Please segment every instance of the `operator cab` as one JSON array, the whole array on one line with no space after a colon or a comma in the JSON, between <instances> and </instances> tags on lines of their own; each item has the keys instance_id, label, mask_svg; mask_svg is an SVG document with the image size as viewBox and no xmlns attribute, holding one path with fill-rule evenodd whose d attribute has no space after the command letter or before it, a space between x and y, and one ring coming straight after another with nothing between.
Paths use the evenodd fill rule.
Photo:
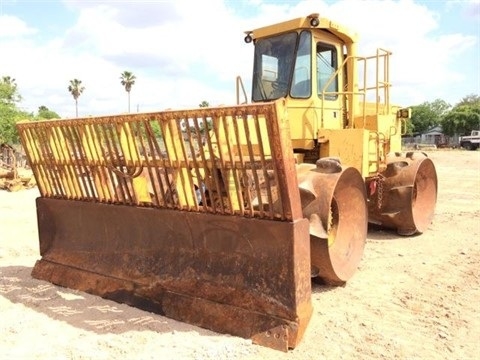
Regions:
<instances>
[{"instance_id":1,"label":"operator cab","mask_svg":"<svg viewBox=\"0 0 480 360\"><path fill-rule=\"evenodd\" d=\"M303 30L299 32L294 31L259 39L255 42L255 47L252 92L252 102L272 101L282 97L290 97L294 99L306 99L311 98L313 93L320 97L323 91L329 94L326 99L336 99L338 90L338 76L334 76L338 68L338 47L331 43L312 41L312 34L310 30ZM313 81L312 63L316 68L316 86L312 87ZM312 50L315 46L316 62L313 61Z\"/></svg>"},{"instance_id":2,"label":"operator cab","mask_svg":"<svg viewBox=\"0 0 480 360\"><path fill-rule=\"evenodd\" d=\"M255 44L252 84L252 102L265 102L285 98L290 121L290 135L295 151L309 151L317 148L320 129L343 129L349 127L348 100L346 94L352 91L353 80L347 86L347 74L353 74L353 70L344 61L346 55L353 53L356 37L347 30L316 14L246 32L245 42Z\"/></svg>"}]
</instances>

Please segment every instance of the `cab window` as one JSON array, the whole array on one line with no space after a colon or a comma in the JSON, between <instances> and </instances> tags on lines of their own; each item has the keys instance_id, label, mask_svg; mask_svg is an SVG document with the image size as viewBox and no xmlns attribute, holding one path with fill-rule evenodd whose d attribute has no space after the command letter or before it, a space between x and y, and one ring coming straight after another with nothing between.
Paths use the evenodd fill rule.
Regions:
<instances>
[{"instance_id":1,"label":"cab window","mask_svg":"<svg viewBox=\"0 0 480 360\"><path fill-rule=\"evenodd\" d=\"M335 46L323 43L317 43L317 56L316 54L317 62L317 76L318 88L317 86L318 95L321 96L324 91L325 93L325 99L330 100L335 100L338 96L338 79L338 75L334 75L338 67L337 60L337 52Z\"/></svg>"},{"instance_id":2,"label":"cab window","mask_svg":"<svg viewBox=\"0 0 480 360\"><path fill-rule=\"evenodd\" d=\"M311 39L311 33L307 31L303 31L300 36L297 53L295 61L295 66L293 74L292 85L290 93L291 96L297 98L309 98L312 92L311 89L311 50L312 46Z\"/></svg>"},{"instance_id":3,"label":"cab window","mask_svg":"<svg viewBox=\"0 0 480 360\"><path fill-rule=\"evenodd\" d=\"M288 93L291 75L293 70L295 51L298 35L295 31L258 40L255 45L254 68L252 90L252 99L254 102L259 101L269 101L283 97L285 97Z\"/></svg>"}]
</instances>

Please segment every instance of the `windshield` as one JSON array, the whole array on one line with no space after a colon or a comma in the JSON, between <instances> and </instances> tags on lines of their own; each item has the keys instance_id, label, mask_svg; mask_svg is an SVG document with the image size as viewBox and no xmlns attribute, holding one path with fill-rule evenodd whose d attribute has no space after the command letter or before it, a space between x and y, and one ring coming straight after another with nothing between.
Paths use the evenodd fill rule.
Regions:
<instances>
[{"instance_id":1,"label":"windshield","mask_svg":"<svg viewBox=\"0 0 480 360\"><path fill-rule=\"evenodd\" d=\"M264 39L258 39L255 45L254 68L252 88L252 101L270 101L287 95L289 88L289 84L291 77L295 60L295 51L298 34L295 32L280 35Z\"/></svg>"}]
</instances>

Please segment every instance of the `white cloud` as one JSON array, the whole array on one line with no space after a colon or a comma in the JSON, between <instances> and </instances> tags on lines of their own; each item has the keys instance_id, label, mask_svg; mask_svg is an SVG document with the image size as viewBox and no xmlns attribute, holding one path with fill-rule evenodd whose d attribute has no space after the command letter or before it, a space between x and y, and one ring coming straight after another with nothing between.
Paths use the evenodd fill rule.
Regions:
<instances>
[{"instance_id":1,"label":"white cloud","mask_svg":"<svg viewBox=\"0 0 480 360\"><path fill-rule=\"evenodd\" d=\"M27 35L36 34L37 30L28 26L25 22L18 18L13 16L7 15L0 15L0 39L5 38L20 38Z\"/></svg>"},{"instance_id":2,"label":"white cloud","mask_svg":"<svg viewBox=\"0 0 480 360\"><path fill-rule=\"evenodd\" d=\"M76 77L82 79L86 89L79 100L81 109L91 103L88 96L98 97L107 89L115 90L113 95L123 90L119 84L118 75L125 69L131 70L138 78L131 92L132 108L136 99L141 110L148 111L155 109L169 107L187 107L196 106L204 99L213 104L232 103L235 97L233 93L235 77L240 71L247 75L250 71L250 54L244 54L252 51L252 47L243 43L243 33L235 24L241 22L233 18L222 2L218 1L214 12L197 2L175 2L175 8L169 7L170 11L178 15L175 23L160 19L159 23L147 27L129 22L129 28L117 19L123 19L129 10L121 6L117 8L87 6L82 8L77 23L67 31L61 50L62 58L69 57L63 68L72 74L68 79L73 77L73 72L76 68ZM230 82L228 92L224 86L216 90L214 84ZM105 105L101 112L114 112L119 110ZM84 53L88 51L97 56L88 58ZM103 80L105 86L98 86ZM89 69L81 74L82 69ZM108 75L110 80L105 80Z\"/></svg>"},{"instance_id":3,"label":"white cloud","mask_svg":"<svg viewBox=\"0 0 480 360\"><path fill-rule=\"evenodd\" d=\"M127 110L126 93L120 84L119 75L125 70L132 71L138 77L131 93L131 110L149 111L182 107L196 107L204 99L213 104L233 104L235 100L235 76L241 75L248 90L250 86L253 46L243 42L243 31L316 12L358 32L360 36L360 50L362 55L371 55L378 46L393 51L391 66L394 101L409 105L450 94L447 89L465 78L464 70L454 64L468 51L478 45L478 38L460 33L438 33L440 14L412 0L358 1L338 1L329 6L325 1L311 0L292 2L265 3L260 0L252 0L233 3L215 0L206 5L198 1L152 2L83 2L66 2L69 11L78 14L76 22L60 34L51 37L19 18L8 15L0 16L0 53L10 55L0 57L0 74L15 77L24 101L21 105L35 112L40 105L44 105L64 116L73 116L75 111L73 99L67 90L69 80L77 78L82 80L85 90L79 99L79 112L81 116L123 112ZM47 41L34 43L38 34L42 34Z\"/></svg>"}]
</instances>

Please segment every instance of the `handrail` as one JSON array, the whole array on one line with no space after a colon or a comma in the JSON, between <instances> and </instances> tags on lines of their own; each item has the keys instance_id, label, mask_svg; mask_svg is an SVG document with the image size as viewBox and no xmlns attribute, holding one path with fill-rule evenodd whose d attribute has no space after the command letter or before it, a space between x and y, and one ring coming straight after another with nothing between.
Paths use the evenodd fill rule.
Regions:
<instances>
[{"instance_id":1,"label":"handrail","mask_svg":"<svg viewBox=\"0 0 480 360\"><path fill-rule=\"evenodd\" d=\"M363 120L363 127L365 127L366 121L366 109L367 97L371 90L374 90L375 96L375 110L376 114L386 114L390 113L390 94L389 90L391 86L389 76L389 58L391 52L379 47L375 55L366 57L354 56L347 56L342 63L327 81L322 90L321 121L323 122L325 107L325 98L330 95L338 95L347 97L349 95L355 96L360 96L361 105L362 107L360 113ZM354 61L363 62L362 86L358 87L358 91L325 91L338 75L347 68L348 61ZM374 84L369 86L368 77L368 65L372 59L374 59L375 73ZM347 109L352 114L358 113L353 109ZM383 74L379 74L381 69L383 69ZM383 95L383 103L381 100L381 95ZM381 111L380 107L384 108Z\"/></svg>"},{"instance_id":2,"label":"handrail","mask_svg":"<svg viewBox=\"0 0 480 360\"><path fill-rule=\"evenodd\" d=\"M242 91L245 99L245 102L241 104L248 104L248 100L244 85L242 80L240 76L237 76L236 79L236 104L239 105L240 105L240 92L239 94L240 87Z\"/></svg>"}]
</instances>

